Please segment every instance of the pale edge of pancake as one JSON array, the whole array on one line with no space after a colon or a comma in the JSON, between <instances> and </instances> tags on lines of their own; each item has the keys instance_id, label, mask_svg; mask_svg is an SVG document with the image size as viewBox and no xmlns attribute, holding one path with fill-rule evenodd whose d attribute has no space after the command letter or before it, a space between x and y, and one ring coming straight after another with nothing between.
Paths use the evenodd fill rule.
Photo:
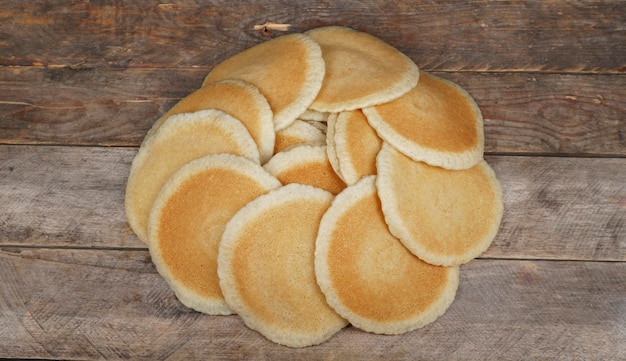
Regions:
<instances>
[{"instance_id":1,"label":"pale edge of pancake","mask_svg":"<svg viewBox=\"0 0 626 361\"><path fill-rule=\"evenodd\" d=\"M469 93L464 89L452 82L442 78L437 78L457 89L469 101L477 116L475 122L478 140L476 146L463 152L451 152L439 151L419 145L398 133L385 122L377 111L375 106L363 108L362 110L371 126L375 129L380 138L391 145L399 151L415 161L422 161L431 165L453 170L459 170L471 168L479 162L484 156L484 123L481 111Z\"/></svg>"},{"instance_id":2,"label":"pale edge of pancake","mask_svg":"<svg viewBox=\"0 0 626 361\"><path fill-rule=\"evenodd\" d=\"M409 67L408 71L402 79L388 88L363 97L340 103L321 103L320 101L314 100L309 107L309 109L320 112L326 112L335 113L369 107L388 102L401 96L417 85L420 73L419 69L415 62L405 54L382 40L370 34L349 28L337 26L327 26L309 30L304 34L311 34L316 32L334 28L358 33L394 50L399 58L404 59Z\"/></svg>"},{"instance_id":3,"label":"pale edge of pancake","mask_svg":"<svg viewBox=\"0 0 626 361\"><path fill-rule=\"evenodd\" d=\"M343 320L327 330L323 333L316 335L298 335L281 332L257 318L242 299L238 285L233 276L232 263L237 247L237 241L240 237L239 233L249 221L266 212L280 202L288 202L300 199L318 199L328 203L333 199L332 193L307 185L293 183L279 188L257 198L249 203L237 212L226 225L218 251L218 274L221 288L227 303L243 320L248 327L259 332L273 342L291 347L305 347L320 344L327 340L347 325L347 321Z\"/></svg>"},{"instance_id":4,"label":"pale edge of pancake","mask_svg":"<svg viewBox=\"0 0 626 361\"><path fill-rule=\"evenodd\" d=\"M454 300L459 282L459 267L448 267L448 277L445 287L435 302L428 308L413 318L393 323L385 323L377 322L354 313L350 308L343 303L335 290L331 280L331 272L328 263L328 255L334 229L337 220L344 215L347 210L362 198L376 192L376 174L365 177L336 196L331 206L322 218L316 241L315 258L315 271L318 284L326 297L327 303L341 316L346 319L354 326L368 332L393 335L405 333L422 327L433 322L445 312Z\"/></svg>"},{"instance_id":5,"label":"pale edge of pancake","mask_svg":"<svg viewBox=\"0 0 626 361\"><path fill-rule=\"evenodd\" d=\"M299 97L287 107L280 112L274 114L273 122L275 131L278 131L290 125L296 119L308 109L310 105L316 97L321 88L325 73L325 64L319 44L307 35L303 33L294 33L281 36L284 37L297 37L305 47L308 56L306 62L309 66L305 69L305 77ZM208 73L203 82L202 87L210 83L209 79L211 72ZM257 45L256 46L267 44L273 41L282 38L279 37ZM236 56L252 48L250 48L234 55ZM230 58L223 60L227 62Z\"/></svg>"},{"instance_id":6,"label":"pale edge of pancake","mask_svg":"<svg viewBox=\"0 0 626 361\"><path fill-rule=\"evenodd\" d=\"M183 113L174 115L168 118L159 128L152 137L148 138L140 147L131 164L130 172L127 181L125 195L125 211L127 220L132 230L143 243L148 244L149 240L146 230L139 226L139 221L133 205L135 201L133 195L136 190L135 187L141 187L141 177L148 177L151 175L140 174L139 170L151 155L150 152L154 144L161 141L167 141L168 137L180 127L189 126L189 123L200 121L212 122L221 127L228 133L233 134L233 138L238 142L242 149L242 153L249 159L256 163L260 163L258 149L252 138L247 130L240 121L223 112L216 110L210 109L191 113Z\"/></svg>"},{"instance_id":7,"label":"pale edge of pancake","mask_svg":"<svg viewBox=\"0 0 626 361\"><path fill-rule=\"evenodd\" d=\"M161 190L151 209L148 227L149 237L154 240L158 239L159 221L161 213L169 200L177 191L179 186L189 179L200 173L204 172L210 169L225 168L236 170L254 180L269 191L281 187L280 182L266 172L257 164L243 157L225 153L210 155L193 160L182 167L170 177ZM215 315L229 315L233 313L225 300L217 299L209 300L199 295L186 287L176 279L162 259L162 252L158 242L151 242L149 246L149 252L158 272L175 293L180 302L186 306L199 312Z\"/></svg>"},{"instance_id":8,"label":"pale edge of pancake","mask_svg":"<svg viewBox=\"0 0 626 361\"><path fill-rule=\"evenodd\" d=\"M486 236L482 239L476 242L474 248L459 256L446 256L432 252L427 248L421 245L411 234L409 227L398 214L398 205L400 201L391 188L391 182L387 179L387 175L393 167L393 152L398 152L387 143L383 143L383 147L377 156L377 168L379 173L376 182L377 189L385 220L391 233L397 238L415 255L426 262L436 265L447 266L461 265L477 257L489 248L499 229L504 210L502 188L493 170L483 159L476 165L481 167L489 180L497 201L495 212L496 216Z\"/></svg>"},{"instance_id":9,"label":"pale edge of pancake","mask_svg":"<svg viewBox=\"0 0 626 361\"><path fill-rule=\"evenodd\" d=\"M336 150L335 137L335 132L336 122L338 118L340 113L332 113L329 117L327 122L326 143L326 150L329 162L332 168L335 172L339 178L347 184L346 180L343 175L341 169L339 160L337 156Z\"/></svg>"}]
</instances>

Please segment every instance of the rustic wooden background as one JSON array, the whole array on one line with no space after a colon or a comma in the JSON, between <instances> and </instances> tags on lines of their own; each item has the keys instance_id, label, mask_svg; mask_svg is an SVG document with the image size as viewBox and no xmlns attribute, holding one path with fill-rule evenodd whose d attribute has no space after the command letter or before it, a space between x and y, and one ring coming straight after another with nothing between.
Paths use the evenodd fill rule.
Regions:
<instances>
[{"instance_id":1,"label":"rustic wooden background","mask_svg":"<svg viewBox=\"0 0 626 361\"><path fill-rule=\"evenodd\" d=\"M242 359L339 360L361 359L440 360L626 360L626 4L622 1L292 1L178 1L172 4L149 1L0 1L0 358L71 359ZM485 115L486 157L503 184L506 214L495 242L482 257L462 266L459 294L446 314L430 326L401 336L376 336L348 327L323 345L296 350L276 345L245 327L237 316L211 317L184 308L155 271L146 248L131 232L125 220L122 201L131 160L150 125L178 100L199 87L205 74L223 58L275 36L252 29L268 21L292 24L292 33L326 25L344 25L376 35L410 56L421 68L461 84L473 95Z\"/></svg>"}]
</instances>

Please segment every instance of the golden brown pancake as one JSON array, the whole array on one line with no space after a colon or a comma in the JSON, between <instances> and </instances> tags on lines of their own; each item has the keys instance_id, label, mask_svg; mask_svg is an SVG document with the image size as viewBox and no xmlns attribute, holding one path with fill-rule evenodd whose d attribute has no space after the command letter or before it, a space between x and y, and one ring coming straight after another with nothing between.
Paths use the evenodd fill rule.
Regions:
<instances>
[{"instance_id":1,"label":"golden brown pancake","mask_svg":"<svg viewBox=\"0 0 626 361\"><path fill-rule=\"evenodd\" d=\"M326 141L326 136L321 130L305 121L298 119L287 127L277 132L276 131L274 153L278 153L290 147L303 144L318 145L324 145Z\"/></svg>"},{"instance_id":2,"label":"golden brown pancake","mask_svg":"<svg viewBox=\"0 0 626 361\"><path fill-rule=\"evenodd\" d=\"M322 343L348 324L328 306L316 282L314 266L315 239L321 217L330 205L333 197L330 193L314 187L297 184L290 184L258 198L240 210L227 225L219 248L218 261L218 270L220 285L228 305L239 314L247 325L274 342L292 347L302 347Z\"/></svg>"},{"instance_id":3,"label":"golden brown pancake","mask_svg":"<svg viewBox=\"0 0 626 361\"><path fill-rule=\"evenodd\" d=\"M208 74L204 81L203 85L225 79L240 79L255 85L267 99L274 114L274 130L281 130L290 124L301 114L306 110L316 96L321 86L325 71L325 66L319 45L305 34L295 33L278 37L247 49L230 57L219 64Z\"/></svg>"},{"instance_id":4,"label":"golden brown pancake","mask_svg":"<svg viewBox=\"0 0 626 361\"><path fill-rule=\"evenodd\" d=\"M463 264L478 256L488 248L497 233L503 213L503 203L501 187L493 171L483 159L474 167L464 170L449 170L414 161L400 153L385 143L377 158L378 179L376 183L386 221L392 234L401 240L404 245L414 254L423 260L432 264L449 266Z\"/></svg>"},{"instance_id":5,"label":"golden brown pancake","mask_svg":"<svg viewBox=\"0 0 626 361\"><path fill-rule=\"evenodd\" d=\"M263 166L268 172L276 177L284 184L296 183L309 185L326 190L333 194L337 194L343 190L346 186L344 182L339 178L332 168L327 155L325 146L305 145L297 145L274 155L274 157Z\"/></svg>"},{"instance_id":6,"label":"golden brown pancake","mask_svg":"<svg viewBox=\"0 0 626 361\"><path fill-rule=\"evenodd\" d=\"M357 109L387 102L400 96L415 86L418 81L419 75L418 67L412 60L390 45L371 35L344 27L331 26L313 29L306 33L320 45L326 66L326 71L323 84L314 102L310 105L310 109L322 112L337 112Z\"/></svg>"},{"instance_id":7,"label":"golden brown pancake","mask_svg":"<svg viewBox=\"0 0 626 361\"><path fill-rule=\"evenodd\" d=\"M255 143L241 122L227 114L217 110L203 110L198 112L177 114L168 118L159 128L140 148L132 163L126 188L125 205L127 219L132 229L143 243L150 244L147 235L147 225L150 209L159 191L168 178L180 167L192 160L213 153L230 153L243 156L259 164L259 154Z\"/></svg>"},{"instance_id":8,"label":"golden brown pancake","mask_svg":"<svg viewBox=\"0 0 626 361\"><path fill-rule=\"evenodd\" d=\"M388 334L400 334L426 325L442 315L454 299L459 279L459 267L444 267L428 264L412 254L394 237L390 234L384 219L376 192L375 176L367 176L338 195L329 209L323 216L316 241L315 260L316 279L330 306L354 326L369 332Z\"/></svg>"},{"instance_id":9,"label":"golden brown pancake","mask_svg":"<svg viewBox=\"0 0 626 361\"><path fill-rule=\"evenodd\" d=\"M279 181L267 173L257 164L242 157L229 154L214 154L192 161L181 168L167 181L155 202L150 214L148 228L150 241L149 248L152 259L158 271L175 292L178 298L183 304L200 312L211 314L228 314L233 313L224 300L219 284L217 269L217 253L222 234L226 224L238 210L257 197L281 186Z\"/></svg>"},{"instance_id":10,"label":"golden brown pancake","mask_svg":"<svg viewBox=\"0 0 626 361\"><path fill-rule=\"evenodd\" d=\"M241 121L256 143L262 164L272 156L275 139L275 134L273 126L273 114L267 101L255 86L240 80L229 79L209 84L193 92L181 100L175 105L154 124L147 137L150 137L167 118L173 115L183 113L209 109L218 109Z\"/></svg>"},{"instance_id":11,"label":"golden brown pancake","mask_svg":"<svg viewBox=\"0 0 626 361\"><path fill-rule=\"evenodd\" d=\"M348 185L354 184L365 175L376 175L376 157L382 145L382 141L368 122L361 110L354 110L340 113L334 125L334 148L342 178Z\"/></svg>"},{"instance_id":12,"label":"golden brown pancake","mask_svg":"<svg viewBox=\"0 0 626 361\"><path fill-rule=\"evenodd\" d=\"M385 104L363 109L363 111L371 125L381 138L412 159L448 169L466 169L472 167L482 159L484 146L483 120L480 110L469 94L456 84L423 72L418 85L401 97Z\"/></svg>"}]
</instances>

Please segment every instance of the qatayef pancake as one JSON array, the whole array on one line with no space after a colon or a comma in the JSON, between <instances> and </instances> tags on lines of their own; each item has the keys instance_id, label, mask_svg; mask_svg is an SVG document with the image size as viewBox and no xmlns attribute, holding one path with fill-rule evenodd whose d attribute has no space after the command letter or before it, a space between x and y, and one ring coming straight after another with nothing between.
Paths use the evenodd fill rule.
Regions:
<instances>
[{"instance_id":1,"label":"qatayef pancake","mask_svg":"<svg viewBox=\"0 0 626 361\"><path fill-rule=\"evenodd\" d=\"M326 151L326 146L306 145L297 145L274 155L274 157L263 166L268 172L276 177L284 184L296 183L309 185L326 190L333 194L337 194L343 190L346 186L344 182L339 178L330 165Z\"/></svg>"},{"instance_id":2,"label":"qatayef pancake","mask_svg":"<svg viewBox=\"0 0 626 361\"><path fill-rule=\"evenodd\" d=\"M287 127L277 132L276 131L274 153L278 153L290 147L303 144L320 145L324 145L326 141L326 136L321 130L305 121L298 119Z\"/></svg>"},{"instance_id":3,"label":"qatayef pancake","mask_svg":"<svg viewBox=\"0 0 626 361\"><path fill-rule=\"evenodd\" d=\"M147 223L150 209L159 191L168 178L180 167L192 160L212 153L230 153L243 156L260 164L257 147L247 130L240 121L223 112L216 110L204 110L199 112L177 114L168 118L159 128L140 148L132 163L127 183L125 198L125 206L127 219L132 229L141 241L148 244L149 240L147 236Z\"/></svg>"},{"instance_id":4,"label":"qatayef pancake","mask_svg":"<svg viewBox=\"0 0 626 361\"><path fill-rule=\"evenodd\" d=\"M340 165L336 152L335 135L335 129L336 121L340 113L331 113L329 117L327 122L326 141L326 150L328 159L331 167L337 175L343 182L347 184L341 172Z\"/></svg>"},{"instance_id":5,"label":"qatayef pancake","mask_svg":"<svg viewBox=\"0 0 626 361\"><path fill-rule=\"evenodd\" d=\"M298 119L305 122L321 131L324 134L326 134L327 128L327 120L323 121L308 120Z\"/></svg>"},{"instance_id":6,"label":"qatayef pancake","mask_svg":"<svg viewBox=\"0 0 626 361\"><path fill-rule=\"evenodd\" d=\"M356 110L340 113L334 124L334 147L342 178L346 183L350 185L355 183L364 176L376 174L376 157L382 146L382 141L368 122L361 110Z\"/></svg>"},{"instance_id":7,"label":"qatayef pancake","mask_svg":"<svg viewBox=\"0 0 626 361\"><path fill-rule=\"evenodd\" d=\"M326 71L323 84L316 98L309 108L321 112L337 112L357 109L387 102L404 94L417 84L419 76L418 66L408 57L388 44L371 35L344 27L330 26L311 30L306 33L320 45L326 66Z\"/></svg>"},{"instance_id":8,"label":"qatayef pancake","mask_svg":"<svg viewBox=\"0 0 626 361\"><path fill-rule=\"evenodd\" d=\"M363 111L371 125L381 138L412 159L448 169L467 169L478 163L483 157L484 144L483 121L480 110L469 94L456 84L423 72L418 85L402 97L385 104L363 109Z\"/></svg>"},{"instance_id":9,"label":"qatayef pancake","mask_svg":"<svg viewBox=\"0 0 626 361\"><path fill-rule=\"evenodd\" d=\"M478 256L488 248L497 233L503 213L503 203L501 187L493 171L483 159L474 167L464 170L449 170L414 161L384 143L377 159L378 177L376 183L386 221L392 234L401 240L404 245L414 254L423 260L432 264L449 266L463 264Z\"/></svg>"},{"instance_id":10,"label":"qatayef pancake","mask_svg":"<svg viewBox=\"0 0 626 361\"><path fill-rule=\"evenodd\" d=\"M308 109L297 118L308 121L318 121L323 122L327 121L328 117L331 114L328 112L319 112L314 110Z\"/></svg>"},{"instance_id":11,"label":"qatayef pancake","mask_svg":"<svg viewBox=\"0 0 626 361\"><path fill-rule=\"evenodd\" d=\"M247 49L230 57L219 64L206 76L202 86L221 80L231 78L244 80L256 86L268 101L274 115L273 121L275 130L279 130L291 124L300 114L304 113L319 92L325 73L325 64L318 44L306 35L297 33L278 37Z\"/></svg>"},{"instance_id":12,"label":"qatayef pancake","mask_svg":"<svg viewBox=\"0 0 626 361\"><path fill-rule=\"evenodd\" d=\"M236 212L252 200L268 192L281 186L280 182L266 172L257 164L242 157L229 154L215 154L194 160L182 167L167 181L154 203L149 219L150 255L158 271L174 291L181 302L192 309L209 314L232 314L224 299L219 284L217 269L217 252L223 231L227 223Z\"/></svg>"},{"instance_id":13,"label":"qatayef pancake","mask_svg":"<svg viewBox=\"0 0 626 361\"><path fill-rule=\"evenodd\" d=\"M331 203L333 196L324 190L300 184L290 184L255 199L235 214L227 225L219 248L218 261L219 282L227 303L244 321L250 327L274 342L292 347L303 347L322 343L348 324L328 306L316 282L314 266L315 241L320 219Z\"/></svg>"},{"instance_id":14,"label":"qatayef pancake","mask_svg":"<svg viewBox=\"0 0 626 361\"><path fill-rule=\"evenodd\" d=\"M412 254L389 232L381 211L375 185L375 176L367 176L338 195L322 218L316 242L315 259L315 270L318 283L329 305L354 326L369 332L385 334L401 334L431 323L445 312L454 299L459 281L459 267L444 267L428 264Z\"/></svg>"},{"instance_id":15,"label":"qatayef pancake","mask_svg":"<svg viewBox=\"0 0 626 361\"><path fill-rule=\"evenodd\" d=\"M221 110L242 122L256 143L262 164L272 156L275 139L275 134L273 126L273 114L267 101L257 88L251 84L238 80L231 79L209 84L193 92L181 100L175 105L154 124L147 137L150 137L167 118L173 115L183 113L209 109Z\"/></svg>"}]
</instances>

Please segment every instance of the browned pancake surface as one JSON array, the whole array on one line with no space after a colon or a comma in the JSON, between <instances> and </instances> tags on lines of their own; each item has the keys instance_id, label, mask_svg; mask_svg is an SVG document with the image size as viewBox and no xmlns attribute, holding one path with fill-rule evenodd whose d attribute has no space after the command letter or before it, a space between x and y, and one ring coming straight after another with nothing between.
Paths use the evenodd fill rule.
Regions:
<instances>
[{"instance_id":1,"label":"browned pancake surface","mask_svg":"<svg viewBox=\"0 0 626 361\"><path fill-rule=\"evenodd\" d=\"M165 206L160 220L159 235L159 244L164 260L169 266L174 276L188 287L206 297L222 297L217 280L217 249L223 228L234 213L249 201L264 193L265 189L252 179L228 170L212 170L197 175L182 184Z\"/></svg>"}]
</instances>

